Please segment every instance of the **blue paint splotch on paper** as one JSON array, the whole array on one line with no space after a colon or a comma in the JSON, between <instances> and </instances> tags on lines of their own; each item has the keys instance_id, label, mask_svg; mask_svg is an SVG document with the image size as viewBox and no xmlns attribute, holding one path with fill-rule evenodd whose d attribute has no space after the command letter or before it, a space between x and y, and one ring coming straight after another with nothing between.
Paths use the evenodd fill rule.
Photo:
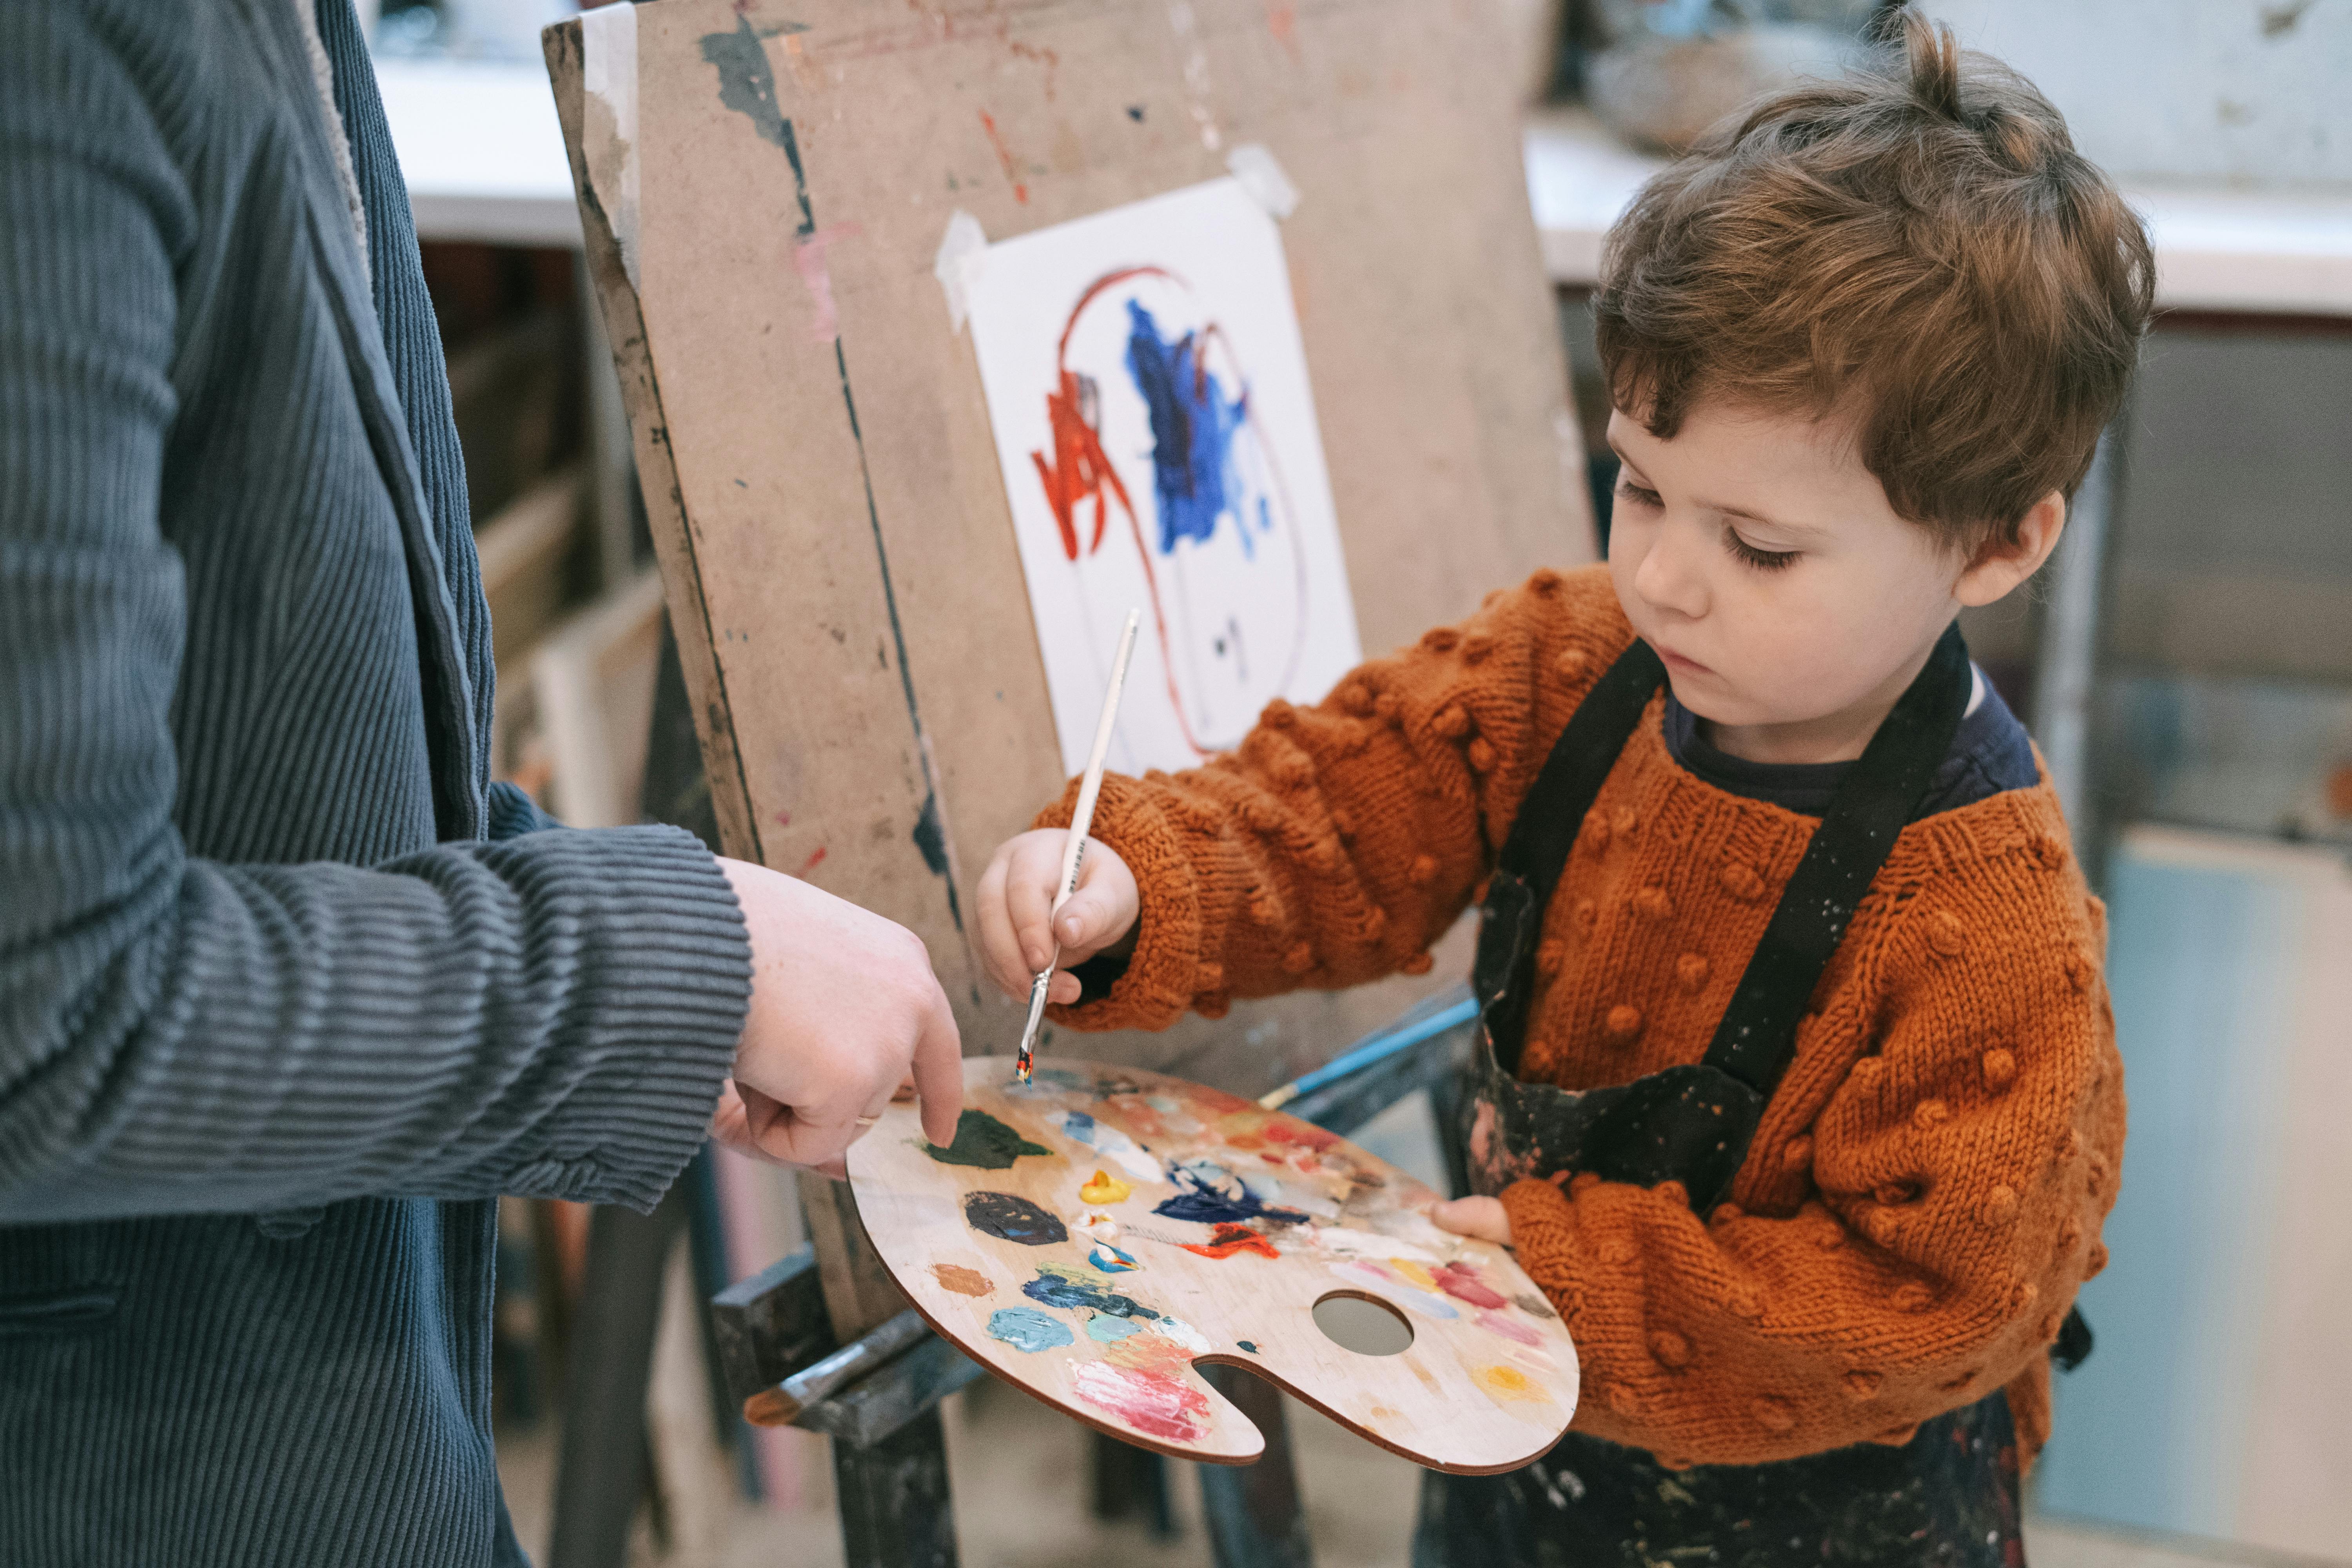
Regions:
<instances>
[{"instance_id":1,"label":"blue paint splotch on paper","mask_svg":"<svg viewBox=\"0 0 2352 1568\"><path fill-rule=\"evenodd\" d=\"M1161 337L1155 319L1140 300L1127 300L1131 329L1127 357L1129 373L1149 410L1159 523L1158 551L1171 554L1181 538L1204 543L1213 536L1220 518L1231 511L1244 556L1255 559L1255 535L1271 531L1271 516L1261 495L1254 508L1243 505L1247 491L1235 467L1233 446L1249 418L1247 390L1229 398L1218 376L1204 365L1202 334L1187 331L1171 343Z\"/></svg>"},{"instance_id":2,"label":"blue paint splotch on paper","mask_svg":"<svg viewBox=\"0 0 2352 1568\"><path fill-rule=\"evenodd\" d=\"M988 1326L989 1335L1030 1353L1073 1344L1076 1336L1066 1323L1033 1308L1019 1307L998 1310L992 1314Z\"/></svg>"},{"instance_id":3,"label":"blue paint splotch on paper","mask_svg":"<svg viewBox=\"0 0 2352 1568\"><path fill-rule=\"evenodd\" d=\"M1180 1188L1177 1194L1160 1203L1153 1212L1166 1217L1215 1226L1221 1224L1239 1225L1259 1217L1279 1224L1299 1224L1308 1217L1298 1211L1269 1206L1229 1171L1213 1162L1199 1158L1171 1163L1168 1178Z\"/></svg>"}]
</instances>

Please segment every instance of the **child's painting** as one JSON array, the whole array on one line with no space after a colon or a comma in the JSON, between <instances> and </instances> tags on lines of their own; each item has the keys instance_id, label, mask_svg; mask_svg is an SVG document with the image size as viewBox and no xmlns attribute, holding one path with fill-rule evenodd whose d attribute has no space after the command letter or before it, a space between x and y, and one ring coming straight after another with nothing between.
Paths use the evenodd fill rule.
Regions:
<instances>
[{"instance_id":1,"label":"child's painting","mask_svg":"<svg viewBox=\"0 0 2352 1568\"><path fill-rule=\"evenodd\" d=\"M1146 616L1110 761L1119 772L1188 767L1239 742L1268 700L1318 700L1361 656L1301 338L1276 223L1234 180L1225 178L994 244L964 262L970 320L1067 773L1083 767L1124 614L1140 605Z\"/></svg>"},{"instance_id":2,"label":"child's painting","mask_svg":"<svg viewBox=\"0 0 2352 1568\"><path fill-rule=\"evenodd\" d=\"M912 1103L893 1105L847 1157L861 1220L892 1276L930 1325L996 1374L1110 1435L1181 1458L1248 1464L1264 1451L1258 1430L1196 1372L1200 1363L1244 1366L1381 1446L1427 1466L1475 1474L1515 1468L1549 1450L1570 1422L1580 1385L1576 1352L1562 1321L1504 1248L1443 1231L1428 1216L1434 1192L1323 1129L1210 1088L1146 1072L1058 1059L1021 1085L1005 1057L965 1059L965 1107L956 1138L943 1148L924 1141ZM1387 1342L1372 1349L1318 1322L1337 1300L1360 1315L1368 1303Z\"/></svg>"}]
</instances>

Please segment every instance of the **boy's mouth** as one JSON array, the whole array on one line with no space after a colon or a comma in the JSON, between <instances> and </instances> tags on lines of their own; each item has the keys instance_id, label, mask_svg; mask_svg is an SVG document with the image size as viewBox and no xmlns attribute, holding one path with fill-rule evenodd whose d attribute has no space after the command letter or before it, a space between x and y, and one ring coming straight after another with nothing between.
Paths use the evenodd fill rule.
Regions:
<instances>
[{"instance_id":1,"label":"boy's mouth","mask_svg":"<svg viewBox=\"0 0 2352 1568\"><path fill-rule=\"evenodd\" d=\"M1670 671L1696 675L1704 675L1713 673L1708 667L1686 657L1674 652L1661 646L1654 644L1654 649Z\"/></svg>"}]
</instances>

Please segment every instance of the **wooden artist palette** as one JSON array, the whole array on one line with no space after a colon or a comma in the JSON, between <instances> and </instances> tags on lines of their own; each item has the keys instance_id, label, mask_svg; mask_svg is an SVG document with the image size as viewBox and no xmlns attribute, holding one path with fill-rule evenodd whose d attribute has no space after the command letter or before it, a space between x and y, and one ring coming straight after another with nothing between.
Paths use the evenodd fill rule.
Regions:
<instances>
[{"instance_id":1,"label":"wooden artist palette","mask_svg":"<svg viewBox=\"0 0 2352 1568\"><path fill-rule=\"evenodd\" d=\"M965 1060L966 1108L955 1144L940 1151L922 1138L912 1104L895 1105L847 1156L856 1199L877 1251L925 1320L989 1370L1099 1430L1163 1454L1216 1463L1248 1464L1264 1452L1260 1432L1192 1369L1193 1362L1244 1366L1382 1447L1432 1468L1468 1474L1506 1471L1540 1456L1563 1435L1578 1399L1578 1361L1564 1325L1504 1248L1442 1232L1425 1215L1437 1195L1422 1184L1322 1129L1215 1089L1143 1071L1062 1059L1037 1068L1032 1086L1017 1084L1009 1058ZM1381 1356L1342 1348L1317 1325L1316 1304L1336 1296L1379 1302L1412 1331L1409 1348Z\"/></svg>"}]
</instances>

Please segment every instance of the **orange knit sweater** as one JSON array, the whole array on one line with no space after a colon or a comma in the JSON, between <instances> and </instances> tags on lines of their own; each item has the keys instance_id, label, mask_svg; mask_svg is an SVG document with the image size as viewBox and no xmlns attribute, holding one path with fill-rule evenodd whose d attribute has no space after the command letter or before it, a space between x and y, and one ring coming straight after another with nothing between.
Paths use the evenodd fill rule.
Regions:
<instances>
[{"instance_id":1,"label":"orange knit sweater","mask_svg":"<svg viewBox=\"0 0 2352 1568\"><path fill-rule=\"evenodd\" d=\"M2102 973L2105 921L2074 859L2047 778L1906 826L1825 973L1728 1201L1702 1218L1677 1187L1522 1179L1503 1194L1519 1258L1571 1326L1585 1379L1575 1427L1681 1464L1760 1463L1867 1441L1903 1442L1922 1420L2006 1385L2026 1458L2049 1431L2047 1350L2079 1285L2105 1263L2098 1228L2115 1196L2124 1126L2122 1076ZM1233 998L1426 971L1429 947L1475 900L1523 796L1579 701L1633 637L1603 568L1590 568L1490 595L1479 615L1355 671L1313 710L1276 701L1237 750L1183 774L1106 779L1093 831L1134 868L1142 908L1134 959L1108 998L1056 1012L1074 1028L1163 1027L1189 1006L1215 1017ZM1575 1089L1697 1061L1818 820L1713 788L1666 753L1655 701L1593 805L1547 915L1521 1072ZM1069 796L1038 823L1067 824Z\"/></svg>"}]
</instances>

